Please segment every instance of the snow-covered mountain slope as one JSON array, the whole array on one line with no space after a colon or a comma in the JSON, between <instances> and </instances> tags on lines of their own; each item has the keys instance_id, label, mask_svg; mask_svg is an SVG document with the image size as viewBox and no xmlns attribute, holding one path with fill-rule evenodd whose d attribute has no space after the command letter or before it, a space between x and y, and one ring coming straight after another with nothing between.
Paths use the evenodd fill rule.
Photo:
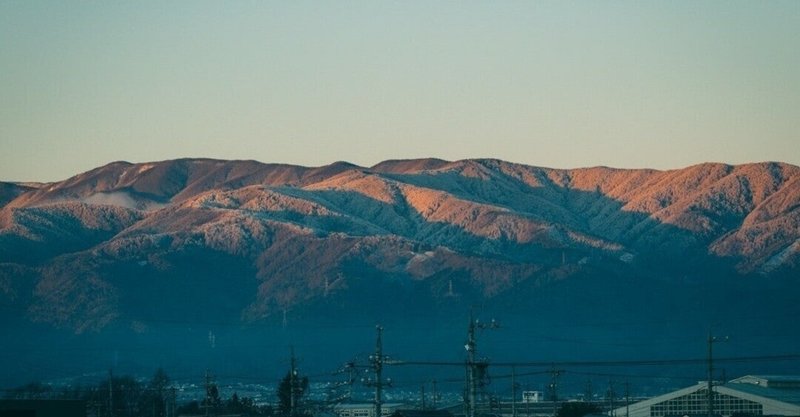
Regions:
<instances>
[{"instance_id":1,"label":"snow-covered mountain slope","mask_svg":"<svg viewBox=\"0 0 800 417\"><path fill-rule=\"evenodd\" d=\"M125 317L137 317L136 292L166 288L186 292L190 283L161 283L170 275L189 276L214 258L240 275L228 278L245 289L230 301L243 321L259 320L289 308L344 300L382 280L424 292L433 300L450 295L453 282L465 297L484 298L501 297L580 274L613 271L631 276L644 275L676 280L697 274L740 276L751 274L790 276L797 272L800 255L800 168L783 163L759 163L742 165L704 164L672 171L614 169L602 167L565 170L535 167L496 160L445 161L436 159L383 162L371 168L340 162L316 168L254 162L183 159L140 164L115 162L60 182L31 187L0 182L0 290L25 312L26 317L82 331L101 328ZM153 280L144 286L136 279ZM29 294L19 288L32 286Z\"/></svg>"}]
</instances>

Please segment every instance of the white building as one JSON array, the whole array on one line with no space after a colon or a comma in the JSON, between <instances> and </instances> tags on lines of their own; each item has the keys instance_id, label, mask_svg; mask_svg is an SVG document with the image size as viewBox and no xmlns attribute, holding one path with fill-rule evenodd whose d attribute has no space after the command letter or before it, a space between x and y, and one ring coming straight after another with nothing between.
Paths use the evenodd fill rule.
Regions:
<instances>
[{"instance_id":1,"label":"white building","mask_svg":"<svg viewBox=\"0 0 800 417\"><path fill-rule=\"evenodd\" d=\"M741 416L800 416L800 376L747 376L730 381L728 384L714 386L714 414L722 417ZM613 417L663 417L706 416L708 411L707 382L701 382L696 385L615 409L610 413Z\"/></svg>"},{"instance_id":2,"label":"white building","mask_svg":"<svg viewBox=\"0 0 800 417\"><path fill-rule=\"evenodd\" d=\"M537 403L541 401L542 396L542 392L540 391L523 391L522 394L522 402L525 403Z\"/></svg>"},{"instance_id":3,"label":"white building","mask_svg":"<svg viewBox=\"0 0 800 417\"><path fill-rule=\"evenodd\" d=\"M374 403L355 403L353 404L339 404L335 405L333 411L339 417L375 417ZM404 405L400 403L387 403L381 405L381 411L382 417L386 417L392 414Z\"/></svg>"}]
</instances>

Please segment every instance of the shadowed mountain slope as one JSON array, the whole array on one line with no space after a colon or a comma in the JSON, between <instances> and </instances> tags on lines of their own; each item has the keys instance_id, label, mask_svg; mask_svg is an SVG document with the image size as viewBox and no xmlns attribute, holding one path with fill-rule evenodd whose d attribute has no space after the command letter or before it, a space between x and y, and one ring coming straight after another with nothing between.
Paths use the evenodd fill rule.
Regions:
<instances>
[{"instance_id":1,"label":"shadowed mountain slope","mask_svg":"<svg viewBox=\"0 0 800 417\"><path fill-rule=\"evenodd\" d=\"M79 331L98 330L117 322L146 322L136 301L147 297L141 293L180 284L159 281L172 274L189 276L204 262L192 262L193 256L219 261L246 276L229 278L243 283L224 309L242 323L263 320L287 309L352 308L354 294L373 294L377 291L400 291L435 304L451 296L454 284L468 302L502 297L579 275L616 274L678 281L703 274L717 276L793 276L800 260L800 168L783 163L760 163L735 166L709 163L672 171L614 169L602 167L565 170L535 167L495 160L467 160L451 162L436 159L387 161L368 168L342 162L316 168L245 161L185 159L139 164L115 162L69 179L35 188L0 182L0 272L1 288L26 320L40 321ZM159 315L177 315L186 306L167 307ZM32 292L11 298L27 285L33 285Z\"/></svg>"}]
</instances>

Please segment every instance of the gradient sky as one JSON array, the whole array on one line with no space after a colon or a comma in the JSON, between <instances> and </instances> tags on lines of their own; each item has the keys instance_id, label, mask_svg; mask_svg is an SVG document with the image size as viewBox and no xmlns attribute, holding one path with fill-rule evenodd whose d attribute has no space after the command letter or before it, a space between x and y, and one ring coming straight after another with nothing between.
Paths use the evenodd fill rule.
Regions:
<instances>
[{"instance_id":1,"label":"gradient sky","mask_svg":"<svg viewBox=\"0 0 800 417\"><path fill-rule=\"evenodd\" d=\"M137 162L187 157L255 160L317 166L344 159L367 167L385 159L436 157L447 159L490 157L534 165L565 168L587 166L677 168L705 161L736 163L771 160L800 164L800 1L474 2L352 2L56 1L0 1L0 180L53 181L117 160Z\"/></svg>"}]
</instances>

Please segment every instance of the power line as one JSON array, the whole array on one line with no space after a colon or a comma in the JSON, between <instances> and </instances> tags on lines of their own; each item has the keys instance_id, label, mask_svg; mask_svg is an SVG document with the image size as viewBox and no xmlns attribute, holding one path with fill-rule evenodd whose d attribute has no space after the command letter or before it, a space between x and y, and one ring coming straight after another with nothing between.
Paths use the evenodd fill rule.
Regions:
<instances>
[{"instance_id":1,"label":"power line","mask_svg":"<svg viewBox=\"0 0 800 417\"><path fill-rule=\"evenodd\" d=\"M522 362L492 362L491 365L497 367L544 367L555 365L566 367L604 367L627 366L664 366L687 365L707 364L708 358L693 358L689 359L659 359L592 361L544 361ZM800 354L784 354L780 355L750 356L715 358L714 361L720 363L735 363L768 362L799 360ZM463 366L463 362L433 361L422 361L411 360L407 361L392 361L386 364L397 366Z\"/></svg>"},{"instance_id":2,"label":"power line","mask_svg":"<svg viewBox=\"0 0 800 417\"><path fill-rule=\"evenodd\" d=\"M629 374L607 373L585 372L568 370L567 373L574 375L590 376L599 377L621 378L642 379L664 379L693 381L697 381L697 377L682 377L659 375L639 375Z\"/></svg>"},{"instance_id":3,"label":"power line","mask_svg":"<svg viewBox=\"0 0 800 417\"><path fill-rule=\"evenodd\" d=\"M535 375L546 374L548 368L554 365L564 368L642 366L663 366L707 364L708 358L696 359L662 359L618 361L574 361L506 362L490 363L496 367L542 368L546 370L527 372L517 372L517 376ZM800 354L782 354L778 355L746 356L734 357L714 358L714 363L748 363L793 361L800 360ZM386 358L384 365L403 366L464 367L464 362L400 360L391 360ZM596 373L574 370L567 370L568 373L580 375L637 378L663 378L663 375L646 375L603 373ZM236 374L231 373L217 376L225 378L258 381L263 381L264 377L260 375ZM438 383L463 382L463 377L451 379L438 379ZM330 373L320 373L311 376L315 378L327 377ZM494 376L494 379L510 378L510 374ZM366 368L370 366L353 363L354 368ZM687 377L676 377L670 376L669 379L691 379ZM0 389L0 391L11 391L14 389ZM64 372L61 377L69 377ZM178 376L174 379L178 380L182 378ZM188 375L185 379L191 379ZM105 370L102 374L108 373Z\"/></svg>"}]
</instances>

